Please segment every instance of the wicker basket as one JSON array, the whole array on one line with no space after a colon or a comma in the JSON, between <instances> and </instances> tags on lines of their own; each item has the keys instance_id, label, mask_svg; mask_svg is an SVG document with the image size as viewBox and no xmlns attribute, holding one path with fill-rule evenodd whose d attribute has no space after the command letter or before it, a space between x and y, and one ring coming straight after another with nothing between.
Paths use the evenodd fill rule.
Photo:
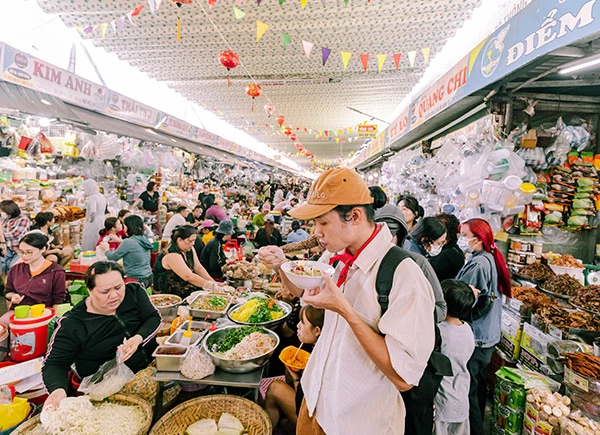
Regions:
<instances>
[{"instance_id":1,"label":"wicker basket","mask_svg":"<svg viewBox=\"0 0 600 435\"><path fill-rule=\"evenodd\" d=\"M136 396L116 394L117 395L110 396L107 400L112 403L119 403L125 405L138 405L146 415L144 426L134 435L146 435L150 427L153 417L152 408L148 402ZM28 420L12 432L11 435L27 435L40 424L40 414Z\"/></svg>"},{"instance_id":2,"label":"wicker basket","mask_svg":"<svg viewBox=\"0 0 600 435\"><path fill-rule=\"evenodd\" d=\"M248 435L270 435L272 431L272 424L266 412L258 405L247 399L232 395L209 395L187 401L165 414L153 427L148 435L184 435L187 427L201 419L210 418L218 421L222 413L227 412L233 415L241 421Z\"/></svg>"}]
</instances>

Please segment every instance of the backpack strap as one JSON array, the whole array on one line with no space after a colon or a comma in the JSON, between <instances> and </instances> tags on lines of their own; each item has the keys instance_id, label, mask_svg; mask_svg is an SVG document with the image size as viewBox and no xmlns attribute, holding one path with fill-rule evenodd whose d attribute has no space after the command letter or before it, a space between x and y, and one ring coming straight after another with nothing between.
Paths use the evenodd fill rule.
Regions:
<instances>
[{"instance_id":1,"label":"backpack strap","mask_svg":"<svg viewBox=\"0 0 600 435\"><path fill-rule=\"evenodd\" d=\"M376 279L376 289L378 296L378 301L380 305L382 317L389 307L389 296L392 288L394 275L397 267L403 260L411 256L403 249L397 246L394 246L387 252L382 261L379 268Z\"/></svg>"}]
</instances>

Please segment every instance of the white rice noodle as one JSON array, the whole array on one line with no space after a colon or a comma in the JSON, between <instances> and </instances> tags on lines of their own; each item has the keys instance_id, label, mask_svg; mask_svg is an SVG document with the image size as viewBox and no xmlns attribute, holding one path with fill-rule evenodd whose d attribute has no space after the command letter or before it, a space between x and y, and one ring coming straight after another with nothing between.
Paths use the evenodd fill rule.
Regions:
<instances>
[{"instance_id":1,"label":"white rice noodle","mask_svg":"<svg viewBox=\"0 0 600 435\"><path fill-rule=\"evenodd\" d=\"M245 337L235 346L223 354L225 359L240 360L250 359L264 354L272 350L275 344L270 335L259 332L253 332Z\"/></svg>"}]
</instances>

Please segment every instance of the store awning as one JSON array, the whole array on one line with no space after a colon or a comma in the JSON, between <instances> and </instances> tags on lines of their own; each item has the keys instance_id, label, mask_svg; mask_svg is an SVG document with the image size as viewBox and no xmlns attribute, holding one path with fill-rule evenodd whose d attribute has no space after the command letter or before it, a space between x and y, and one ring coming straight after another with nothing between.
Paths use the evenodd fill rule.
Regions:
<instances>
[{"instance_id":1,"label":"store awning","mask_svg":"<svg viewBox=\"0 0 600 435\"><path fill-rule=\"evenodd\" d=\"M62 120L77 121L77 116L69 109L65 103L56 97L27 88L10 83L0 81L0 110L5 109L8 111L18 111L22 113L50 118L58 118Z\"/></svg>"}]
</instances>

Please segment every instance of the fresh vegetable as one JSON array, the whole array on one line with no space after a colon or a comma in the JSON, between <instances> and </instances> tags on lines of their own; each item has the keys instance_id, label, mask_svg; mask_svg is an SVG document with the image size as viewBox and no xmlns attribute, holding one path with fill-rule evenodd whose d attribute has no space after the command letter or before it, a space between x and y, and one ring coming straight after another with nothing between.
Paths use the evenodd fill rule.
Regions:
<instances>
[{"instance_id":1,"label":"fresh vegetable","mask_svg":"<svg viewBox=\"0 0 600 435\"><path fill-rule=\"evenodd\" d=\"M216 351L221 352L225 352L232 348L236 345L241 342L243 338L250 334L254 332L258 332L265 333L263 329L259 327L255 326L246 326L238 328L232 328L223 338L216 346Z\"/></svg>"},{"instance_id":2,"label":"fresh vegetable","mask_svg":"<svg viewBox=\"0 0 600 435\"><path fill-rule=\"evenodd\" d=\"M284 312L276 303L272 298L256 297L252 298L238 309L231 314L232 319L240 322L251 323L261 323L279 319L284 316Z\"/></svg>"}]
</instances>

